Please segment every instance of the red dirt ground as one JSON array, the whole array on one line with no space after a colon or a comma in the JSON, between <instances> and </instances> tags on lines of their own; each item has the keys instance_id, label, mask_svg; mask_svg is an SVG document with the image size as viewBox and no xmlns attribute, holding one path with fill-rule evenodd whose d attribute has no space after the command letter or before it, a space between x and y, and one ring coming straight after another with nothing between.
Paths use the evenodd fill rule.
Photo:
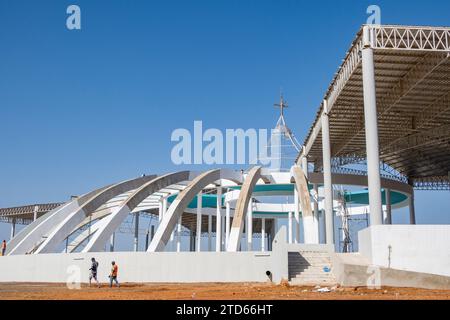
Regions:
<instances>
[{"instance_id":1,"label":"red dirt ground","mask_svg":"<svg viewBox=\"0 0 450 320\"><path fill-rule=\"evenodd\" d=\"M172 284L125 284L118 288L110 288L106 285L102 285L101 288L83 286L78 290L70 290L63 284L2 283L0 287L0 299L7 300L90 300L153 300L157 299L168 300L186 299L207 300L238 300L243 299L270 300L274 299L287 300L330 300L404 300L429 299L450 300L450 290L430 290L411 288L397 288L385 287L380 289L356 288L332 288L332 292L320 293L313 287L305 287L281 285L246 283L236 284L232 283Z\"/></svg>"}]
</instances>

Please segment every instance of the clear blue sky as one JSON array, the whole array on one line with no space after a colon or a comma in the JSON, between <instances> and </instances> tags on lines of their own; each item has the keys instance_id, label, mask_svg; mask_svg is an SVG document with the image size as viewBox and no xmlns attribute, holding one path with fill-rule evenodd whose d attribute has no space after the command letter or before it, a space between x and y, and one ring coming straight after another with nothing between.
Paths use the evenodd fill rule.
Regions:
<instances>
[{"instance_id":1,"label":"clear blue sky","mask_svg":"<svg viewBox=\"0 0 450 320\"><path fill-rule=\"evenodd\" d=\"M194 120L203 120L204 126L216 128L272 128L276 119L276 110L271 106L277 99L281 86L291 107L286 111L289 124L301 142L311 124L324 93L361 24L365 23L367 5L377 4L381 7L383 24L449 25L450 2L446 1L147 1L52 0L41 1L0 0L0 208L39 202L62 201L100 186L147 173L162 173L178 169L170 162L170 133L177 128L192 128ZM419 223L450 223L448 192L417 192L417 219ZM69 31L66 27L66 7L71 4L80 5L82 13L82 31Z\"/></svg>"}]
</instances>

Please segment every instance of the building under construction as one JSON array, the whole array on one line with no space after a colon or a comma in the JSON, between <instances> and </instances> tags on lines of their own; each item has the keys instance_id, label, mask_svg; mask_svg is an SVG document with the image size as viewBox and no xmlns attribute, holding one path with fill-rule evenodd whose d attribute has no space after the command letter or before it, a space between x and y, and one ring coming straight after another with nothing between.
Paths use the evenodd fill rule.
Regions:
<instances>
[{"instance_id":1,"label":"building under construction","mask_svg":"<svg viewBox=\"0 0 450 320\"><path fill-rule=\"evenodd\" d=\"M93 255L103 266L115 259L121 266L121 279L125 282L279 282L284 279L293 284L383 285L434 288L450 288L450 225L415 225L414 190L443 190L442 196L447 196L450 187L450 28L403 26L363 25L357 34L327 91L304 143L300 145L286 123L283 111L287 104L283 99L276 105L282 110L269 144L277 143L280 150L276 167L255 166L243 171L216 169L203 172L185 171L145 175L99 188L61 203L48 203L0 209L0 220L11 224L11 236L0 264L0 282L66 282L72 267L81 269L81 281L87 281L89 261ZM395 209L409 207L410 225L392 225ZM131 234L133 243L132 250L116 251L116 236L122 233ZM352 240L349 222L353 219L363 219L367 225ZM351 243L358 241L358 251L354 253ZM16 224L26 225L20 232L16 232Z\"/></svg>"}]
</instances>

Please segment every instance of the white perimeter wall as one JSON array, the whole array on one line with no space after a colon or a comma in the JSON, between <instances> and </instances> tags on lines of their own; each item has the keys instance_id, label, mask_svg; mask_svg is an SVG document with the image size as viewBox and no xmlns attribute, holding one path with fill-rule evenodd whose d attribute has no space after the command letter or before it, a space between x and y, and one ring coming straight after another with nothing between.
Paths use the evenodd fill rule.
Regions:
<instances>
[{"instance_id":1,"label":"white perimeter wall","mask_svg":"<svg viewBox=\"0 0 450 320\"><path fill-rule=\"evenodd\" d=\"M67 282L71 276L80 269L81 282L87 282L91 263L91 257L95 257L99 264L98 278L100 282L107 282L111 266L111 261L115 260L119 267L119 282L239 282L252 281L259 282L269 280L265 273L269 270L276 275L280 275L278 263L274 263L274 253L258 253L250 252L228 253L204 252L197 253L185 252L178 253L174 252L154 253L137 252L50 254L28 255L21 255L0 257L0 282Z\"/></svg>"},{"instance_id":2,"label":"white perimeter wall","mask_svg":"<svg viewBox=\"0 0 450 320\"><path fill-rule=\"evenodd\" d=\"M142 252L112 252L90 253L67 253L45 254L17 255L0 257L0 282L56 282L63 283L75 281L84 283L88 281L91 258L94 257L99 263L98 278L100 282L107 282L111 267L111 261L115 261L119 268L118 278L119 282L257 282L265 282L270 280L265 271L270 271L272 275L272 281L276 283L288 278L288 263L285 236L286 230L283 226L273 241L273 251L269 252L159 252L152 253ZM78 271L80 280L76 280Z\"/></svg>"},{"instance_id":3,"label":"white perimeter wall","mask_svg":"<svg viewBox=\"0 0 450 320\"><path fill-rule=\"evenodd\" d=\"M359 251L364 257L368 258L371 264L389 268L442 275L450 276L450 225L380 225L369 227L359 232L358 236L359 244ZM389 254L389 246L391 246L391 251Z\"/></svg>"}]
</instances>

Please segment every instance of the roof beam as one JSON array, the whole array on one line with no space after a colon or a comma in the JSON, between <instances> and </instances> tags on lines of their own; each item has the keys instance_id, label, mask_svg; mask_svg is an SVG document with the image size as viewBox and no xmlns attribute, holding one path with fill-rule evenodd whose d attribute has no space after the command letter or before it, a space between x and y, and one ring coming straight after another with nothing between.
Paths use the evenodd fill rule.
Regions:
<instances>
[{"instance_id":1,"label":"roof beam","mask_svg":"<svg viewBox=\"0 0 450 320\"><path fill-rule=\"evenodd\" d=\"M381 148L380 154L384 154L399 153L409 149L420 147L426 145L434 144L443 142L442 139L446 140L450 139L450 124L433 128L427 131L422 131L415 134L402 137L393 141L387 145Z\"/></svg>"},{"instance_id":2,"label":"roof beam","mask_svg":"<svg viewBox=\"0 0 450 320\"><path fill-rule=\"evenodd\" d=\"M379 118L381 117L395 106L402 98L408 94L417 86L429 75L437 68L449 59L450 53L441 53L439 54L431 53L422 57L418 63L394 86L390 92L380 99L377 106ZM353 139L356 136L363 132L364 126L364 122L363 119L350 128L341 143L332 147L332 156L340 153Z\"/></svg>"}]
</instances>

